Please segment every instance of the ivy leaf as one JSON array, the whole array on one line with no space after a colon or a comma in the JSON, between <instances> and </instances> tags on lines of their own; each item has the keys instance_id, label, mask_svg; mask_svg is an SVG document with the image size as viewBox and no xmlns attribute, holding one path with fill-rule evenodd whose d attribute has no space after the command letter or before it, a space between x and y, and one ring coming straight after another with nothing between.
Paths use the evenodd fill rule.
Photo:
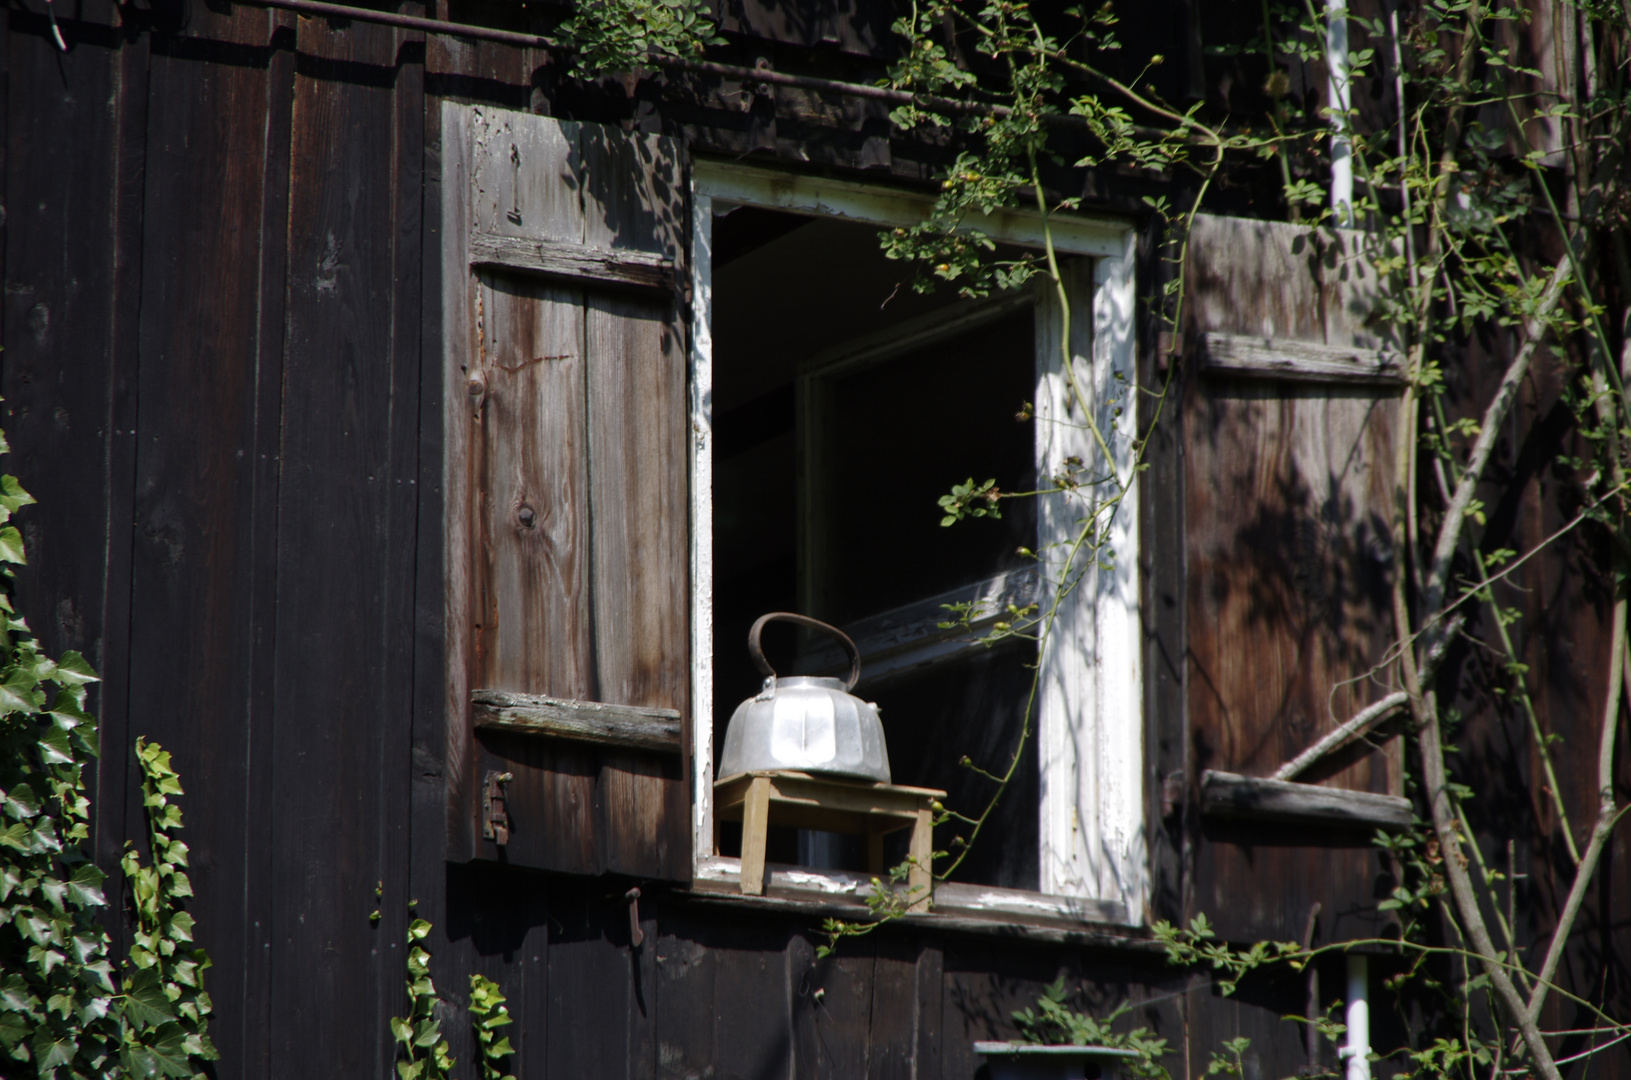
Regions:
<instances>
[{"instance_id":1,"label":"ivy leaf","mask_svg":"<svg viewBox=\"0 0 1631 1080\"><path fill-rule=\"evenodd\" d=\"M54 929L50 920L39 915L32 909L25 909L17 914L13 923L21 934L39 946L47 945L54 940Z\"/></svg>"},{"instance_id":2,"label":"ivy leaf","mask_svg":"<svg viewBox=\"0 0 1631 1080\"><path fill-rule=\"evenodd\" d=\"M196 1071L191 1064L188 1042L188 1033L180 1023L167 1023L160 1029L155 1040L146 1044L149 1053L160 1074L169 1077L193 1077Z\"/></svg>"},{"instance_id":3,"label":"ivy leaf","mask_svg":"<svg viewBox=\"0 0 1631 1080\"><path fill-rule=\"evenodd\" d=\"M92 720L68 693L58 692L47 714L58 727L71 731Z\"/></svg>"},{"instance_id":4,"label":"ivy leaf","mask_svg":"<svg viewBox=\"0 0 1631 1080\"><path fill-rule=\"evenodd\" d=\"M32 845L26 841L31 832L25 823L19 822L7 828L4 832L0 832L0 844L26 854L33 854Z\"/></svg>"},{"instance_id":5,"label":"ivy leaf","mask_svg":"<svg viewBox=\"0 0 1631 1080\"><path fill-rule=\"evenodd\" d=\"M64 908L64 900L68 890L68 883L62 880L48 877L41 882L41 890L52 907L61 912Z\"/></svg>"},{"instance_id":6,"label":"ivy leaf","mask_svg":"<svg viewBox=\"0 0 1631 1080\"><path fill-rule=\"evenodd\" d=\"M34 1008L38 1003L29 990L28 984L22 975L13 973L0 982L0 1007L9 1012L20 1012L32 1017L34 1013Z\"/></svg>"},{"instance_id":7,"label":"ivy leaf","mask_svg":"<svg viewBox=\"0 0 1631 1080\"><path fill-rule=\"evenodd\" d=\"M67 883L68 893L80 907L106 905L107 901L100 887L107 876L92 863L85 863L77 868Z\"/></svg>"},{"instance_id":8,"label":"ivy leaf","mask_svg":"<svg viewBox=\"0 0 1631 1080\"><path fill-rule=\"evenodd\" d=\"M74 760L67 732L58 727L50 727L41 733L37 743L43 760L49 765L64 764L72 764Z\"/></svg>"},{"instance_id":9,"label":"ivy leaf","mask_svg":"<svg viewBox=\"0 0 1631 1080\"><path fill-rule=\"evenodd\" d=\"M0 561L26 565L26 559L22 538L15 526L7 525L0 529Z\"/></svg>"},{"instance_id":10,"label":"ivy leaf","mask_svg":"<svg viewBox=\"0 0 1631 1080\"><path fill-rule=\"evenodd\" d=\"M140 1028L153 1028L175 1021L174 1011L157 972L151 967L137 973L125 995L125 1016Z\"/></svg>"},{"instance_id":11,"label":"ivy leaf","mask_svg":"<svg viewBox=\"0 0 1631 1080\"><path fill-rule=\"evenodd\" d=\"M195 922L191 915L185 912L177 912L171 919L169 925L169 937L177 941L188 942L192 941Z\"/></svg>"},{"instance_id":12,"label":"ivy leaf","mask_svg":"<svg viewBox=\"0 0 1631 1080\"><path fill-rule=\"evenodd\" d=\"M35 1057L36 1067L41 1076L49 1076L58 1068L71 1062L77 1053L78 1045L66 1032L60 1032L42 1027L35 1035L31 1048Z\"/></svg>"},{"instance_id":13,"label":"ivy leaf","mask_svg":"<svg viewBox=\"0 0 1631 1080\"><path fill-rule=\"evenodd\" d=\"M55 670L50 678L60 686L77 686L99 681L94 670L78 651L69 650L57 661Z\"/></svg>"},{"instance_id":14,"label":"ivy leaf","mask_svg":"<svg viewBox=\"0 0 1631 1080\"><path fill-rule=\"evenodd\" d=\"M8 815L16 819L25 820L34 816L38 810L38 800L32 788L25 782L16 783L9 791L0 794L0 804Z\"/></svg>"},{"instance_id":15,"label":"ivy leaf","mask_svg":"<svg viewBox=\"0 0 1631 1080\"><path fill-rule=\"evenodd\" d=\"M11 680L0 684L0 716L16 712L31 712L36 707L31 694L34 685L30 682L26 682L20 687L13 685Z\"/></svg>"},{"instance_id":16,"label":"ivy leaf","mask_svg":"<svg viewBox=\"0 0 1631 1080\"><path fill-rule=\"evenodd\" d=\"M145 1047L138 1044L127 1044L121 1049L120 1056L126 1072L135 1077L147 1080L161 1075L160 1068L153 1054Z\"/></svg>"},{"instance_id":17,"label":"ivy leaf","mask_svg":"<svg viewBox=\"0 0 1631 1080\"><path fill-rule=\"evenodd\" d=\"M19 1011L0 1012L0 1045L5 1046L8 1050L23 1040L35 1028L35 1024L27 1014Z\"/></svg>"},{"instance_id":18,"label":"ivy leaf","mask_svg":"<svg viewBox=\"0 0 1631 1080\"><path fill-rule=\"evenodd\" d=\"M25 505L35 504L36 500L23 488L13 475L0 475L0 507L4 507L8 511L14 511ZM0 447L4 447L4 438L0 435Z\"/></svg>"}]
</instances>

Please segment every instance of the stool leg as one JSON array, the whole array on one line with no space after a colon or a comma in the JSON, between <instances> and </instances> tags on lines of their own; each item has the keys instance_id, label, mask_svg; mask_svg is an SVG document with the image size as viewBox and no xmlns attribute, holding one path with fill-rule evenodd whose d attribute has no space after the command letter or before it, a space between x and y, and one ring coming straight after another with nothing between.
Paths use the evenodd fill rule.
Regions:
<instances>
[{"instance_id":1,"label":"stool leg","mask_svg":"<svg viewBox=\"0 0 1631 1080\"><path fill-rule=\"evenodd\" d=\"M912 863L908 876L908 885L914 900L908 910L915 912L928 912L931 907L932 874L931 867L933 814L928 807L920 807L917 813L917 819L911 835L909 853Z\"/></svg>"},{"instance_id":2,"label":"stool leg","mask_svg":"<svg viewBox=\"0 0 1631 1080\"><path fill-rule=\"evenodd\" d=\"M740 889L743 894L760 895L764 892L765 854L771 781L768 777L756 777L751 781L744 804L742 851L741 858Z\"/></svg>"}]
</instances>

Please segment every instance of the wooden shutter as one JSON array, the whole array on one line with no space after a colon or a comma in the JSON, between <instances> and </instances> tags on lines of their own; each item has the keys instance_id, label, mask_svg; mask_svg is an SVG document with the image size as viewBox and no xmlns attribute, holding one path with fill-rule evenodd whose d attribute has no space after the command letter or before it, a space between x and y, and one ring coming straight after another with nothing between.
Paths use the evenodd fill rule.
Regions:
<instances>
[{"instance_id":1,"label":"wooden shutter","mask_svg":"<svg viewBox=\"0 0 1631 1080\"><path fill-rule=\"evenodd\" d=\"M684 276L686 186L681 148L669 139L497 109L448 103L442 110L442 219L445 367L447 762L452 856L575 872L689 879L691 866L688 782L690 699L686 342L680 291Z\"/></svg>"},{"instance_id":2,"label":"wooden shutter","mask_svg":"<svg viewBox=\"0 0 1631 1080\"><path fill-rule=\"evenodd\" d=\"M1313 903L1321 904L1321 939L1371 936L1380 868L1370 824L1343 827L1271 812L1275 800L1222 780L1228 775L1262 779L1385 691L1361 677L1384 658L1392 627L1390 525L1399 381L1396 361L1366 326L1377 284L1354 234L1203 215L1192 232L1187 380L1183 404L1184 527L1187 592L1189 764L1195 874L1188 913L1205 912L1226 936L1301 940ZM1301 791L1304 806L1339 817L1346 802L1398 813L1398 801L1341 798L1345 790L1397 796L1396 740L1390 750L1361 743L1304 778L1332 792Z\"/></svg>"}]
</instances>

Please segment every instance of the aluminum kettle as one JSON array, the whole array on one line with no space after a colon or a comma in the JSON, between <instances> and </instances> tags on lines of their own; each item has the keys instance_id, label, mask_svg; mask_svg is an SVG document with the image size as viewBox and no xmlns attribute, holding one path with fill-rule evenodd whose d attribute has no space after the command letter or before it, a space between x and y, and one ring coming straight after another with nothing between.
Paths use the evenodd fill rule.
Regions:
<instances>
[{"instance_id":1,"label":"aluminum kettle","mask_svg":"<svg viewBox=\"0 0 1631 1080\"><path fill-rule=\"evenodd\" d=\"M737 707L728 725L717 773L721 778L751 771L790 770L853 777L887 783L892 779L878 707L849 693L858 682L861 661L855 643L839 629L807 616L775 611L757 618L748 635L749 651L759 671L766 676L761 692ZM779 677L763 655L760 639L763 628L771 621L791 622L826 632L839 640L852 663L847 681L825 677L801 676Z\"/></svg>"}]
</instances>

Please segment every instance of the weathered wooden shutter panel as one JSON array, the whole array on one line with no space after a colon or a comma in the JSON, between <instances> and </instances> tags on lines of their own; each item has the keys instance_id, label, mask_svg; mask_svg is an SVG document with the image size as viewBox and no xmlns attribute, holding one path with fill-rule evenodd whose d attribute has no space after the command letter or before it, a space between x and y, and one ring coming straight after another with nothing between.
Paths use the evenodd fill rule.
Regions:
<instances>
[{"instance_id":1,"label":"weathered wooden shutter panel","mask_svg":"<svg viewBox=\"0 0 1631 1080\"><path fill-rule=\"evenodd\" d=\"M689 719L688 522L685 333L678 287L684 278L685 191L682 153L672 140L485 107L445 104L442 116L446 418L448 748L450 847L455 858L483 857L562 871L689 879L690 812L682 732ZM483 836L495 792L510 829ZM630 725L650 721L667 734L629 739ZM534 695L560 704L517 702L513 695ZM495 789L488 778L508 773L510 779Z\"/></svg>"},{"instance_id":2,"label":"weathered wooden shutter panel","mask_svg":"<svg viewBox=\"0 0 1631 1080\"><path fill-rule=\"evenodd\" d=\"M1186 382L1184 417L1190 793L1197 796L1205 769L1263 778L1384 691L1360 677L1382 660L1391 635L1389 522L1399 381L1396 361L1365 324L1377 286L1355 234L1203 215L1192 232L1188 349L1198 371ZM1192 815L1194 874L1189 913L1206 912L1226 936L1301 939L1312 904L1321 903L1322 938L1371 936L1380 861L1370 843L1374 830L1297 826L1278 819ZM1397 769L1388 752L1361 744L1307 779L1335 788L1396 795Z\"/></svg>"}]
</instances>

